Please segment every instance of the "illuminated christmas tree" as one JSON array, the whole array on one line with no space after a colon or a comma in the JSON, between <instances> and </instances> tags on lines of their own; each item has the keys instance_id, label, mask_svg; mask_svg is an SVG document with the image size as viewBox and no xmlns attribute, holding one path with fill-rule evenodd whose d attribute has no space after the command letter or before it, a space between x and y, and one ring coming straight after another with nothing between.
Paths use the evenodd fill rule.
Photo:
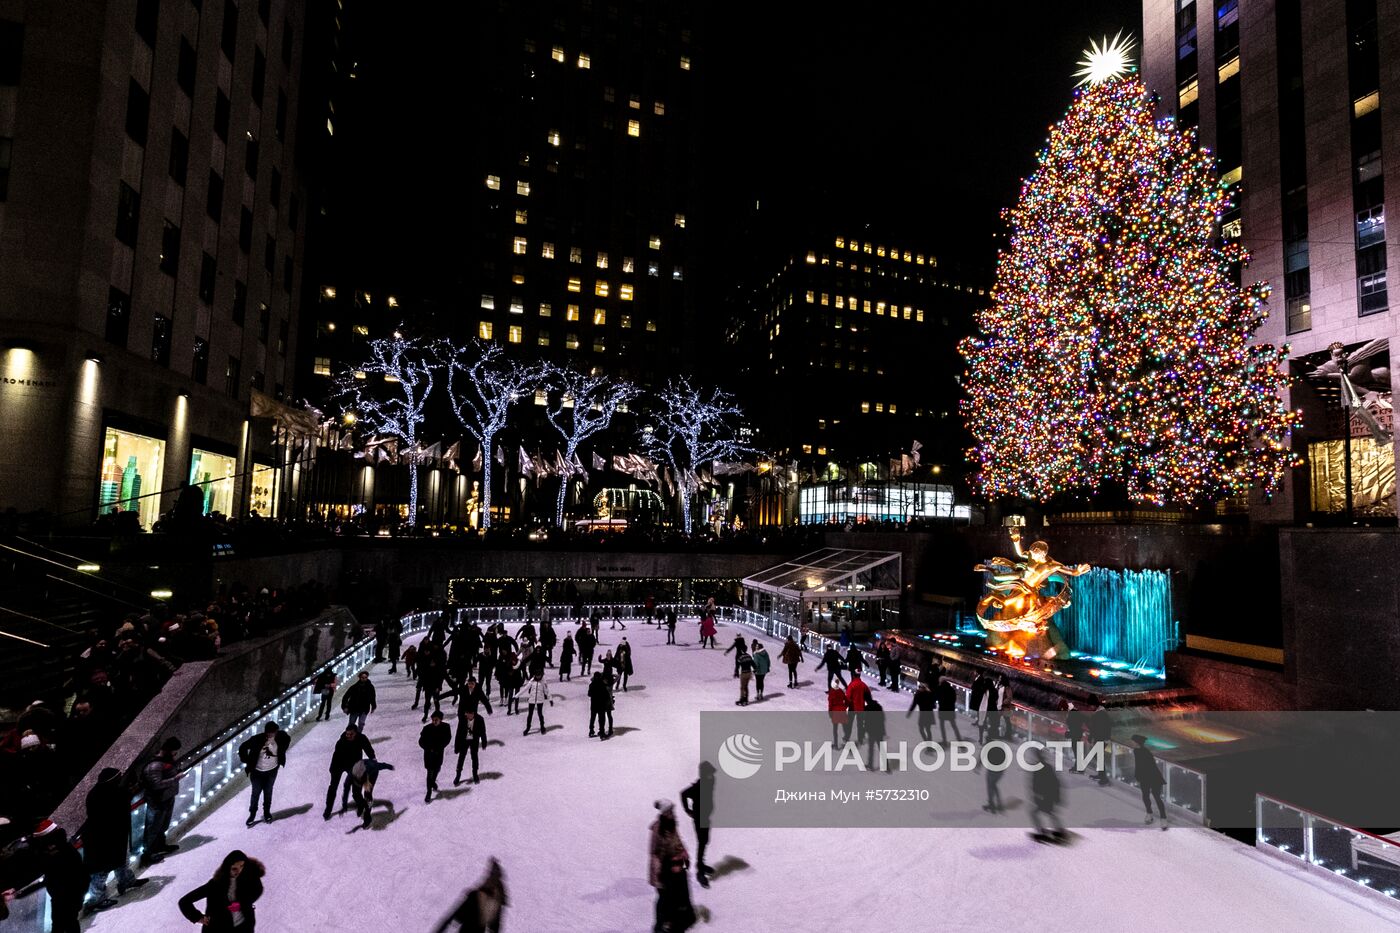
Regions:
<instances>
[{"instance_id":1,"label":"illuminated christmas tree","mask_svg":"<svg viewBox=\"0 0 1400 933\"><path fill-rule=\"evenodd\" d=\"M982 494L1043 500L1062 492L1120 490L1133 502L1207 503L1257 487L1271 491L1294 460L1286 440L1296 417L1283 403L1285 348L1250 342L1265 316L1266 284L1235 284L1249 256L1236 240L1221 239L1220 220L1231 205L1230 192L1217 178L1213 157L1170 120L1154 120L1149 92L1136 77L1113 77L1080 90L1063 120L1053 128L1015 207L1008 213L1010 244L999 257L992 307L977 316L977 335L961 344L967 361L965 414L976 444L970 453Z\"/></svg>"}]
</instances>

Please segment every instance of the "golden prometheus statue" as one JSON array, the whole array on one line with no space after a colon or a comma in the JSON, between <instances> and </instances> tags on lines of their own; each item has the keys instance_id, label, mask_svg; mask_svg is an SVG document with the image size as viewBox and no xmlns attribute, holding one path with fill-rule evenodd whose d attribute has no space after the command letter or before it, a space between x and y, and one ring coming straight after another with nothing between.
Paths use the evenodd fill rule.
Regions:
<instances>
[{"instance_id":1,"label":"golden prometheus statue","mask_svg":"<svg viewBox=\"0 0 1400 933\"><path fill-rule=\"evenodd\" d=\"M1054 614L1070 605L1072 591L1067 578L1081 576L1091 569L1086 563L1071 567L1050 558L1048 545L1043 541L1036 541L1023 551L1019 529L1013 527L1010 532L1013 548L1020 562L998 556L986 564L978 564L973 569L989 573L988 591L976 606L976 615L981 625L988 631L1005 634L1022 633L1026 636L1044 636ZM1043 593L1044 586L1052 581L1061 584L1053 593Z\"/></svg>"}]
</instances>

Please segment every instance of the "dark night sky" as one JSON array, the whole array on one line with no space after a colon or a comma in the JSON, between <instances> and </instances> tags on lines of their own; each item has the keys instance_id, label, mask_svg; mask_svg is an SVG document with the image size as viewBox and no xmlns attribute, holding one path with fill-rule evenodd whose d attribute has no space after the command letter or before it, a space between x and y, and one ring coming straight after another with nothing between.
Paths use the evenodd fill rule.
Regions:
<instances>
[{"instance_id":1,"label":"dark night sky","mask_svg":"<svg viewBox=\"0 0 1400 933\"><path fill-rule=\"evenodd\" d=\"M1076 63L1089 38L1124 30L1139 35L1141 6L1137 0L1063 0L1056 2L850 4L839 10L788 0L696 0L705 11L697 68L704 68L706 125L701 150L711 243L718 256L732 251L732 234L756 198L770 217L807 214L830 223L874 223L875 230L991 268L998 211L1012 201L1051 124L1069 105ZM381 267L390 280L430 275L453 263L450 194L465 183L461 134L484 130L457 122L467 85L471 4L464 4L459 23L430 25L398 4L361 3L355 57L361 61L364 120L345 121L346 158L338 165L354 193L342 259Z\"/></svg>"}]
</instances>

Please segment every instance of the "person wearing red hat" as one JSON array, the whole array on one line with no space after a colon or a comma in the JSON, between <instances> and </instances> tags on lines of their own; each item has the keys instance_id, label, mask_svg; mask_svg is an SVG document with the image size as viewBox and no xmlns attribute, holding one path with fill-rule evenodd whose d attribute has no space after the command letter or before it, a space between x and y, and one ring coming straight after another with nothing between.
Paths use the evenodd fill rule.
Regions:
<instances>
[{"instance_id":1,"label":"person wearing red hat","mask_svg":"<svg viewBox=\"0 0 1400 933\"><path fill-rule=\"evenodd\" d=\"M31 837L38 854L38 864L44 877L44 885L49 897L51 921L51 933L80 933L79 917L90 879L84 868L82 858L69 842L66 832L51 820L45 819L39 823Z\"/></svg>"}]
</instances>

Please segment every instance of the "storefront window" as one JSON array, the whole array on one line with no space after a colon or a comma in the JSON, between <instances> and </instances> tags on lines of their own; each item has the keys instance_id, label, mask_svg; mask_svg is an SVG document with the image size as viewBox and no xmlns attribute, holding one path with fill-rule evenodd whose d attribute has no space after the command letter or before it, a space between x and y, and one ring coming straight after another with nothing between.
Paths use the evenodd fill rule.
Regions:
<instances>
[{"instance_id":1,"label":"storefront window","mask_svg":"<svg viewBox=\"0 0 1400 933\"><path fill-rule=\"evenodd\" d=\"M249 501L249 509L262 518L276 517L274 490L276 472L274 467L257 464L253 467L250 478L251 486Z\"/></svg>"},{"instance_id":2,"label":"storefront window","mask_svg":"<svg viewBox=\"0 0 1400 933\"><path fill-rule=\"evenodd\" d=\"M99 514L112 514L131 511L137 512L142 527L149 530L159 516L165 442L160 440L107 427L104 440L104 452L99 483Z\"/></svg>"},{"instance_id":3,"label":"storefront window","mask_svg":"<svg viewBox=\"0 0 1400 933\"><path fill-rule=\"evenodd\" d=\"M189 482L200 489L203 499L203 511L206 515L216 511L226 516L232 516L234 485L236 466L235 458L197 449L192 450Z\"/></svg>"}]
</instances>

